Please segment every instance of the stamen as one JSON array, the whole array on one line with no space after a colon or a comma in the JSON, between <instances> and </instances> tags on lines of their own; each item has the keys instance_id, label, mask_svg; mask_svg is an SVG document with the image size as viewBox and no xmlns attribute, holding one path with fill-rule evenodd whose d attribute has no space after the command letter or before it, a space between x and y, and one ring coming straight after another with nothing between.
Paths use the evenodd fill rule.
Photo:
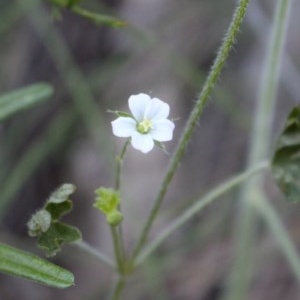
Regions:
<instances>
[{"instance_id":1,"label":"stamen","mask_svg":"<svg viewBox=\"0 0 300 300\"><path fill-rule=\"evenodd\" d=\"M143 134L147 134L153 127L152 121L150 120L146 119L137 124L137 128L136 126L138 132Z\"/></svg>"}]
</instances>

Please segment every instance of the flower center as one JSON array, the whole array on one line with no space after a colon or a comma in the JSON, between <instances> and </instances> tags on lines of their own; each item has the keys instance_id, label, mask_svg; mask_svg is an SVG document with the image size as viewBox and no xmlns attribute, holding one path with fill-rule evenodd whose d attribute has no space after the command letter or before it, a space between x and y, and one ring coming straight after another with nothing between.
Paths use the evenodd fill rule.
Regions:
<instances>
[{"instance_id":1,"label":"flower center","mask_svg":"<svg viewBox=\"0 0 300 300\"><path fill-rule=\"evenodd\" d=\"M146 119L138 123L136 127L138 132L142 134L146 134L150 132L149 131L153 128L153 125L151 120Z\"/></svg>"}]
</instances>

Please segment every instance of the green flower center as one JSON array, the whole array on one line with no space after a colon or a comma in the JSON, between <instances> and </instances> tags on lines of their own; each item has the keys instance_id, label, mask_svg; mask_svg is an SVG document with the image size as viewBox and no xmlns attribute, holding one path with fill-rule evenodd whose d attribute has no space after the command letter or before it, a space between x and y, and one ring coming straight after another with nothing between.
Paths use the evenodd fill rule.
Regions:
<instances>
[{"instance_id":1,"label":"green flower center","mask_svg":"<svg viewBox=\"0 0 300 300\"><path fill-rule=\"evenodd\" d=\"M150 132L149 131L153 128L153 125L151 120L146 119L138 123L136 127L138 132L142 134L146 134Z\"/></svg>"}]
</instances>

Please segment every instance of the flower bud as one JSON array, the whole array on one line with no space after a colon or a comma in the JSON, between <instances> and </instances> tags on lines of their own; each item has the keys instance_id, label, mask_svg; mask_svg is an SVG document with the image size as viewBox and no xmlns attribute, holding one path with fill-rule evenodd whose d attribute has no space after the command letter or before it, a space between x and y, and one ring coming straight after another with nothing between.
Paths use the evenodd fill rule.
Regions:
<instances>
[{"instance_id":1,"label":"flower bud","mask_svg":"<svg viewBox=\"0 0 300 300\"><path fill-rule=\"evenodd\" d=\"M95 191L95 192L98 196L94 205L94 206L105 214L107 215L111 212L116 210L120 202L120 197L119 192L109 188L100 188Z\"/></svg>"},{"instance_id":2,"label":"flower bud","mask_svg":"<svg viewBox=\"0 0 300 300\"><path fill-rule=\"evenodd\" d=\"M109 224L113 226L116 226L122 221L123 217L123 216L119 211L115 210L113 211L112 211L106 215L106 219Z\"/></svg>"}]
</instances>

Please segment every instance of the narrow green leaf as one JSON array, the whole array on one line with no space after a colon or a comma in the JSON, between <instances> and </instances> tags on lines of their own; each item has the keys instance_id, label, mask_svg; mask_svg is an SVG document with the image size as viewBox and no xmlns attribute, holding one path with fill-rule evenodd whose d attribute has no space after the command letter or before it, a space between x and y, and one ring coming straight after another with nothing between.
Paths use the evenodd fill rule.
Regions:
<instances>
[{"instance_id":1,"label":"narrow green leaf","mask_svg":"<svg viewBox=\"0 0 300 300\"><path fill-rule=\"evenodd\" d=\"M283 131L280 136L277 143L275 153L273 157L272 164L272 170L273 176L277 183L279 187L286 197L288 201L293 202L300 202L300 106L295 106L297 107L293 108L288 117Z\"/></svg>"},{"instance_id":2,"label":"narrow green leaf","mask_svg":"<svg viewBox=\"0 0 300 300\"><path fill-rule=\"evenodd\" d=\"M41 234L38 240L38 246L44 250L47 256L53 256L61 250L61 246L66 243L70 243L81 239L81 233L77 228L57 221L52 223L50 227L46 232Z\"/></svg>"},{"instance_id":3,"label":"narrow green leaf","mask_svg":"<svg viewBox=\"0 0 300 300\"><path fill-rule=\"evenodd\" d=\"M42 259L36 256L21 250L12 247L2 243L0 243L0 271L6 274L23 278L39 283L53 287L60 288L65 288L70 286L74 284L74 277L72 273L52 263Z\"/></svg>"},{"instance_id":4,"label":"narrow green leaf","mask_svg":"<svg viewBox=\"0 0 300 300\"><path fill-rule=\"evenodd\" d=\"M83 0L47 0L49 1L53 4L59 6L67 8L69 8L75 5L76 4L80 3Z\"/></svg>"},{"instance_id":5,"label":"narrow green leaf","mask_svg":"<svg viewBox=\"0 0 300 300\"><path fill-rule=\"evenodd\" d=\"M77 5L71 7L71 11L81 16L82 17L87 19L91 21L97 25L105 25L110 26L116 28L123 27L127 25L127 23L114 17L97 13L84 9Z\"/></svg>"},{"instance_id":6,"label":"narrow green leaf","mask_svg":"<svg viewBox=\"0 0 300 300\"><path fill-rule=\"evenodd\" d=\"M53 88L49 85L45 83L38 83L40 84L35 84L28 87L24 88L8 93L4 95L0 96L0 121L11 116L13 114L21 110L28 108L41 101L48 99L53 93Z\"/></svg>"}]
</instances>

